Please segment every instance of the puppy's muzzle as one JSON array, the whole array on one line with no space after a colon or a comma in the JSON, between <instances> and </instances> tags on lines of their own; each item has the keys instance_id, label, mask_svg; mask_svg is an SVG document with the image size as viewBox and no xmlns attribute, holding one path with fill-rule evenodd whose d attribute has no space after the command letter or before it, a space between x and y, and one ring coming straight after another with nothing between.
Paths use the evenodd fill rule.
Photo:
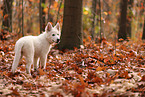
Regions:
<instances>
[{"instance_id":1,"label":"puppy's muzzle","mask_svg":"<svg viewBox=\"0 0 145 97\"><path fill-rule=\"evenodd\" d=\"M59 43L60 41L60 39L57 39L56 43Z\"/></svg>"}]
</instances>

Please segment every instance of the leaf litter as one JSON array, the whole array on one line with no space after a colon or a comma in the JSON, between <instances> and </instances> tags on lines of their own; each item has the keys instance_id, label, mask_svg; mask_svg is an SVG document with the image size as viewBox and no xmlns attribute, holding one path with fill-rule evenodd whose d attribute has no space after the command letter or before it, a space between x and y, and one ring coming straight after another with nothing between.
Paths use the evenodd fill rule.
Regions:
<instances>
[{"instance_id":1,"label":"leaf litter","mask_svg":"<svg viewBox=\"0 0 145 97\"><path fill-rule=\"evenodd\" d=\"M142 42L132 42L132 41L120 43L118 42L116 45L116 51L115 48L115 44L105 40L101 44L97 44L93 42L84 42L85 45L79 49L75 48L71 50L60 51L54 48L53 48L49 54L46 66L46 70L40 69L40 68L35 72L32 68L31 75L26 74L25 69L25 60L23 57L15 74L11 74L11 68L12 62L14 58L14 46L15 40L6 40L4 41L0 41L0 95L3 96L15 97L16 96L29 96L34 97L38 96L45 97L86 97L99 97L122 96L141 97L145 96L145 44Z\"/></svg>"}]
</instances>

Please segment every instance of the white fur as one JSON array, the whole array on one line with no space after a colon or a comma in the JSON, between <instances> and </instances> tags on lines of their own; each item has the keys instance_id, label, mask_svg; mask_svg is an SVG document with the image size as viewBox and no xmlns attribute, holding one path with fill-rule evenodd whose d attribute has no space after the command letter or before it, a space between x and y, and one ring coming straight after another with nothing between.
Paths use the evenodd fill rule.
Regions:
<instances>
[{"instance_id":1,"label":"white fur","mask_svg":"<svg viewBox=\"0 0 145 97\"><path fill-rule=\"evenodd\" d=\"M46 64L47 56L51 48L53 43L58 41L60 38L60 27L58 22L55 27L52 27L51 23L48 22L48 23L45 29L45 32L41 34L38 36L26 36L21 38L16 42L15 47L15 55L14 60L12 66L12 73L15 73L15 71L18 66L19 62L23 55L24 56L26 57L26 71L29 75L30 73L31 66L32 64L34 65L34 69L37 69L38 68L39 60L40 58L40 63L43 69L44 68L45 70Z\"/></svg>"}]
</instances>

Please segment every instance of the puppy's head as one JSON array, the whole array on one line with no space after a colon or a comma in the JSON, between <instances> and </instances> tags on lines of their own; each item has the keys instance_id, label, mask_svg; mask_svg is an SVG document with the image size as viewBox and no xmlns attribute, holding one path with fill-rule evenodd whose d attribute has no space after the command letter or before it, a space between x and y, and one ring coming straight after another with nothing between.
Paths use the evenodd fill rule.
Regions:
<instances>
[{"instance_id":1,"label":"puppy's head","mask_svg":"<svg viewBox=\"0 0 145 97\"><path fill-rule=\"evenodd\" d=\"M47 40L51 43L59 43L61 34L60 27L59 23L58 23L53 27L51 23L49 21L47 25L45 28L46 36Z\"/></svg>"}]
</instances>

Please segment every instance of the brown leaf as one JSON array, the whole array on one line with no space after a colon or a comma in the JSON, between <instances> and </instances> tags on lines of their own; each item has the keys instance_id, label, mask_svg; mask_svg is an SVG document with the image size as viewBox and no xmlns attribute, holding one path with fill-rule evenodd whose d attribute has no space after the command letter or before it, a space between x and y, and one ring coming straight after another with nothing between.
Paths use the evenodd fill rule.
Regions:
<instances>
[{"instance_id":1,"label":"brown leaf","mask_svg":"<svg viewBox=\"0 0 145 97\"><path fill-rule=\"evenodd\" d=\"M133 77L131 76L130 78L128 75L128 71L122 71L124 72L120 74L119 77L122 78L129 79Z\"/></svg>"},{"instance_id":2,"label":"brown leaf","mask_svg":"<svg viewBox=\"0 0 145 97\"><path fill-rule=\"evenodd\" d=\"M17 96L21 96L17 89L12 89L14 88L10 89L14 92L11 93Z\"/></svg>"},{"instance_id":3,"label":"brown leaf","mask_svg":"<svg viewBox=\"0 0 145 97\"><path fill-rule=\"evenodd\" d=\"M85 90L85 85L83 83L83 85L78 83L74 83L73 85L76 90L74 91L77 91L79 93L80 92L84 92Z\"/></svg>"},{"instance_id":4,"label":"brown leaf","mask_svg":"<svg viewBox=\"0 0 145 97\"><path fill-rule=\"evenodd\" d=\"M145 81L145 75L143 75L141 81Z\"/></svg>"},{"instance_id":5,"label":"brown leaf","mask_svg":"<svg viewBox=\"0 0 145 97\"><path fill-rule=\"evenodd\" d=\"M92 82L100 84L104 83L103 82L102 78L101 78L97 76L95 77L90 81Z\"/></svg>"}]
</instances>

